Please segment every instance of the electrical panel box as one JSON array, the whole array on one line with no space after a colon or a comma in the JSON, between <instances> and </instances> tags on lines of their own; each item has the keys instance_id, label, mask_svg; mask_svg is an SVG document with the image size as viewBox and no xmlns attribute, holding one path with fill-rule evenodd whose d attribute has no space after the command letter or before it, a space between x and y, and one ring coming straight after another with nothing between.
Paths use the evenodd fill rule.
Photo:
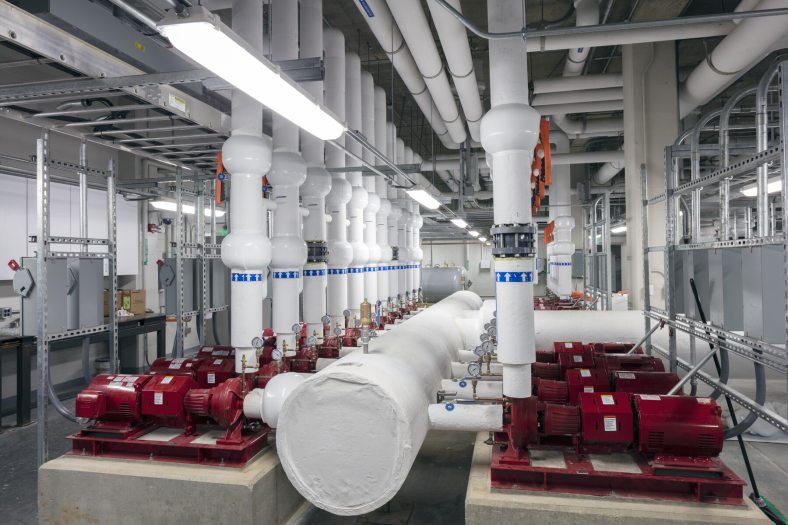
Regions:
<instances>
[{"instance_id":1,"label":"electrical panel box","mask_svg":"<svg viewBox=\"0 0 788 525\"><path fill-rule=\"evenodd\" d=\"M743 279L742 250L734 248L720 250L709 251L709 290L710 296L709 319L714 325L730 331L738 331L743 330Z\"/></svg>"},{"instance_id":2,"label":"electrical panel box","mask_svg":"<svg viewBox=\"0 0 788 525\"><path fill-rule=\"evenodd\" d=\"M576 250L572 255L572 279L582 279L584 275L584 255L582 250Z\"/></svg>"},{"instance_id":3,"label":"electrical panel box","mask_svg":"<svg viewBox=\"0 0 788 525\"><path fill-rule=\"evenodd\" d=\"M183 258L182 262L183 274L183 312L196 311L199 307L199 283L200 276L196 259ZM165 290L165 310L168 315L174 315L177 311L177 270L175 258L166 258L159 269L159 288Z\"/></svg>"},{"instance_id":4,"label":"electrical panel box","mask_svg":"<svg viewBox=\"0 0 788 525\"><path fill-rule=\"evenodd\" d=\"M785 328L785 271L782 246L759 246L742 250L743 284L743 317L745 335L771 343L784 343L786 335Z\"/></svg>"},{"instance_id":5,"label":"electrical panel box","mask_svg":"<svg viewBox=\"0 0 788 525\"><path fill-rule=\"evenodd\" d=\"M212 278L210 301L210 307L217 307L229 304L229 300L226 292L230 277L229 272L227 268L220 259L210 259L210 274Z\"/></svg>"},{"instance_id":6,"label":"electrical panel box","mask_svg":"<svg viewBox=\"0 0 788 525\"><path fill-rule=\"evenodd\" d=\"M708 320L710 302L709 277L709 250L689 250L692 252L693 270L693 276L697 291L699 300L704 312ZM701 322L701 317L699 312L695 306L695 301L694 294L688 280L687 281L687 288L694 307L693 319Z\"/></svg>"},{"instance_id":7,"label":"electrical panel box","mask_svg":"<svg viewBox=\"0 0 788 525\"><path fill-rule=\"evenodd\" d=\"M47 316L47 333L52 334L67 331L67 296L68 274L67 262L65 258L59 259L51 258L46 261L47 267L47 287L45 305ZM28 271L33 283L26 296L22 296L21 316L22 322L22 336L36 336L38 331L38 317L37 313L38 303L37 260L34 256L21 259L21 271Z\"/></svg>"},{"instance_id":8,"label":"electrical panel box","mask_svg":"<svg viewBox=\"0 0 788 525\"><path fill-rule=\"evenodd\" d=\"M69 281L67 307L68 330L96 326L103 323L103 260L92 258L69 258L67 262Z\"/></svg>"}]
</instances>

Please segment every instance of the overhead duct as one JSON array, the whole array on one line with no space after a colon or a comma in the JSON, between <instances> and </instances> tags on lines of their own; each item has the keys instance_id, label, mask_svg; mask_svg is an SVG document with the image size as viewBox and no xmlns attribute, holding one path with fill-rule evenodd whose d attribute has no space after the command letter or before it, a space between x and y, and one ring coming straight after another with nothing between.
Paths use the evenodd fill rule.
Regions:
<instances>
[{"instance_id":1,"label":"overhead duct","mask_svg":"<svg viewBox=\"0 0 788 525\"><path fill-rule=\"evenodd\" d=\"M267 178L272 187L273 198L277 205L274 215L272 246L273 303L277 306L272 311L272 327L276 335L276 345L285 357L294 356L297 348L297 334L294 328L300 321L299 302L303 284L302 272L307 260L307 246L302 237L302 219L299 198L299 188L306 181L307 175L306 163L299 153L299 128L278 114L273 114L274 151L271 171ZM288 0L274 0L272 7L273 29L271 49L273 60L289 60L298 58L298 5Z\"/></svg>"},{"instance_id":2,"label":"overhead duct","mask_svg":"<svg viewBox=\"0 0 788 525\"><path fill-rule=\"evenodd\" d=\"M477 79L474 68L469 42L465 28L459 21L446 10L433 1L427 3L441 43L457 94L460 100L471 137L476 142L480 141L479 129L483 112ZM461 12L460 0L447 0L456 11Z\"/></svg>"},{"instance_id":3,"label":"overhead duct","mask_svg":"<svg viewBox=\"0 0 788 525\"><path fill-rule=\"evenodd\" d=\"M387 0L387 4L391 13L396 21L400 31L408 46L441 117L446 124L450 136L453 141L459 144L465 141L467 136L462 118L457 107L453 93L427 19L419 0Z\"/></svg>"},{"instance_id":4,"label":"overhead duct","mask_svg":"<svg viewBox=\"0 0 788 525\"><path fill-rule=\"evenodd\" d=\"M448 149L459 149L459 143L450 136L446 124L439 113L411 52L390 12L385 0L366 0L354 2L359 11L364 18L405 85L441 142Z\"/></svg>"},{"instance_id":5,"label":"overhead duct","mask_svg":"<svg viewBox=\"0 0 788 525\"><path fill-rule=\"evenodd\" d=\"M551 162L553 166L557 166L581 164L589 164L609 162L624 162L624 154L623 150L612 150L610 151L602 151L580 152L565 153L557 152L551 155ZM434 160L426 160L421 162L421 171L426 172L446 170L459 170L459 158L455 156L439 156ZM475 155L478 161L482 161L486 159L485 153Z\"/></svg>"},{"instance_id":6,"label":"overhead duct","mask_svg":"<svg viewBox=\"0 0 788 525\"><path fill-rule=\"evenodd\" d=\"M479 343L465 339L459 323L467 324L471 317L477 324L482 301L475 293L463 291L456 293L371 341L368 353L356 351L340 359L305 381L290 394L282 406L277 425L277 453L290 482L313 505L337 515L359 515L372 511L391 500L404 483L429 430L428 410L442 384L442 379L451 377L451 362L458 360L458 351Z\"/></svg>"},{"instance_id":7,"label":"overhead duct","mask_svg":"<svg viewBox=\"0 0 788 525\"><path fill-rule=\"evenodd\" d=\"M533 97L532 104L534 107L541 106L585 103L594 102L623 101L623 88L619 87L612 88L592 89L587 89L579 91L569 91L538 94Z\"/></svg>"},{"instance_id":8,"label":"overhead duct","mask_svg":"<svg viewBox=\"0 0 788 525\"><path fill-rule=\"evenodd\" d=\"M705 104L731 83L737 79L766 53L775 42L788 33L788 15L745 19L739 22L731 32L714 49L711 54L692 71L682 86L679 95L679 112L682 119L699 106ZM762 10L788 7L788 0L762 0L754 10ZM740 5L735 11L742 10Z\"/></svg>"},{"instance_id":9,"label":"overhead duct","mask_svg":"<svg viewBox=\"0 0 788 525\"><path fill-rule=\"evenodd\" d=\"M236 348L236 373L255 371L257 366L256 351L251 342L263 332L263 300L266 294L266 275L268 265L271 261L271 244L267 236L267 202L262 195L262 179L271 167L272 149L271 139L263 134L263 108L261 104L239 90L234 90L232 97L232 134L222 147L223 164L231 175L230 194L230 232L222 241L222 262L231 271L230 306L233 313L230 329L231 344ZM259 52L263 52L263 0L238 0L232 5L233 29Z\"/></svg>"},{"instance_id":10,"label":"overhead duct","mask_svg":"<svg viewBox=\"0 0 788 525\"><path fill-rule=\"evenodd\" d=\"M567 114L602 112L610 112L623 111L623 99L611 100L595 102L584 102L561 104L539 105L535 105L543 116L551 115L558 119L565 120ZM557 123L561 127L557 120Z\"/></svg>"}]
</instances>

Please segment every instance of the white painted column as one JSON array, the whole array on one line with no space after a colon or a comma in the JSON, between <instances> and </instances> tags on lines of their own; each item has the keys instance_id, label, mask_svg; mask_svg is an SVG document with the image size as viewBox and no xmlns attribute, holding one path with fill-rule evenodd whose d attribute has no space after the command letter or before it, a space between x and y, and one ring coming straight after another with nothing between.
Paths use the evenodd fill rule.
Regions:
<instances>
[{"instance_id":1,"label":"white painted column","mask_svg":"<svg viewBox=\"0 0 788 525\"><path fill-rule=\"evenodd\" d=\"M266 294L266 269L271 260L271 244L267 236L267 210L262 192L262 179L271 167L272 146L270 137L263 134L263 105L236 89L232 96L232 135L224 144L222 150L223 162L231 177L230 190L230 205L231 231L222 241L222 260L231 273L231 288L230 307L232 312L230 342L236 349L236 372L257 370L256 350L252 345L253 338L263 336L263 300ZM234 30L258 51L263 51L263 0L237 0L232 6L232 25Z\"/></svg>"},{"instance_id":2,"label":"white painted column","mask_svg":"<svg viewBox=\"0 0 788 525\"><path fill-rule=\"evenodd\" d=\"M273 117L274 147L272 167L268 179L273 189L273 198L277 205L274 215L272 246L273 294L272 326L277 338L277 348L284 351L285 356L295 355L297 336L293 328L299 322L299 298L303 284L301 272L307 260L307 247L302 237L299 187L305 182L307 175L306 163L299 153L299 128L275 113ZM298 59L298 4L287 0L274 0L272 8L273 28L271 48L273 60Z\"/></svg>"},{"instance_id":3,"label":"white painted column","mask_svg":"<svg viewBox=\"0 0 788 525\"><path fill-rule=\"evenodd\" d=\"M327 212L330 218L328 233L328 247L329 251L328 270L327 304L328 314L334 327L344 327L344 318L343 313L348 307L348 267L354 257L351 246L347 239L347 205L351 198L352 189L344 173L333 173L331 190L326 198ZM344 121L346 117L345 84L345 61L344 36L340 30L328 29L323 34L325 79L325 99L327 107L335 114L340 121ZM346 155L339 148L329 147L326 151L326 166L330 168L345 168ZM344 143L344 136L337 140Z\"/></svg>"},{"instance_id":4,"label":"white painted column","mask_svg":"<svg viewBox=\"0 0 788 525\"><path fill-rule=\"evenodd\" d=\"M494 206L494 222L496 227L511 226L521 230L532 223L529 179L523 176L523 167L530 166L539 131L539 113L528 105L527 43L520 39L490 40L490 65L491 109L483 118L481 126L482 144L492 162ZM503 366L503 394L512 398L526 398L531 396L531 365L535 360L534 336L533 287L536 275L533 255L516 254L511 256L494 249L496 282L498 342L498 360ZM518 31L525 24L525 14L521 0L501 0L488 3L488 25L490 32Z\"/></svg>"}]
</instances>

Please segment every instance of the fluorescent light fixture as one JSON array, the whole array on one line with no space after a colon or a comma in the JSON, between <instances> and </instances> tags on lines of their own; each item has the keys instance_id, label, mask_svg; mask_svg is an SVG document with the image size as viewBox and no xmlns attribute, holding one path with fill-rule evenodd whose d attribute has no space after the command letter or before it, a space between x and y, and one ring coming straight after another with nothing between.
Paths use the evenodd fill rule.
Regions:
<instances>
[{"instance_id":1,"label":"fluorescent light fixture","mask_svg":"<svg viewBox=\"0 0 788 525\"><path fill-rule=\"evenodd\" d=\"M487 238L485 237L479 237L478 240L483 243L485 243L487 240Z\"/></svg>"},{"instance_id":2,"label":"fluorescent light fixture","mask_svg":"<svg viewBox=\"0 0 788 525\"><path fill-rule=\"evenodd\" d=\"M278 67L263 57L250 45L220 21L218 17L203 7L193 6L189 17L181 18L172 12L158 26L159 31L178 49L200 65L223 79L295 125L322 140L333 140L339 138L346 130L345 126L326 110L316 103L308 93L280 72Z\"/></svg>"},{"instance_id":3,"label":"fluorescent light fixture","mask_svg":"<svg viewBox=\"0 0 788 525\"><path fill-rule=\"evenodd\" d=\"M491 244L488 240L488 242L483 243L488 246L491 246Z\"/></svg>"},{"instance_id":4,"label":"fluorescent light fixture","mask_svg":"<svg viewBox=\"0 0 788 525\"><path fill-rule=\"evenodd\" d=\"M177 203L170 201L153 201L149 204L156 209L166 211L173 212L173 213L177 211ZM191 215L195 214L195 207L190 204L182 204L182 213ZM221 217L225 215L225 210L216 209L215 211L216 217ZM206 217L211 217L211 210L207 206L204 211Z\"/></svg>"},{"instance_id":5,"label":"fluorescent light fixture","mask_svg":"<svg viewBox=\"0 0 788 525\"><path fill-rule=\"evenodd\" d=\"M410 197L416 201L421 205L429 209L434 210L440 207L440 202L438 201L431 195L426 191L422 189L418 189L414 190L407 190L406 192Z\"/></svg>"},{"instance_id":6,"label":"fluorescent light fixture","mask_svg":"<svg viewBox=\"0 0 788 525\"><path fill-rule=\"evenodd\" d=\"M776 193L782 191L782 181L778 179L767 182L767 194ZM757 185L753 185L741 189L740 191L744 196L751 197L757 197Z\"/></svg>"},{"instance_id":7,"label":"fluorescent light fixture","mask_svg":"<svg viewBox=\"0 0 788 525\"><path fill-rule=\"evenodd\" d=\"M627 226L625 225L620 225L611 228L610 232L614 234L623 233L627 231Z\"/></svg>"},{"instance_id":8,"label":"fluorescent light fixture","mask_svg":"<svg viewBox=\"0 0 788 525\"><path fill-rule=\"evenodd\" d=\"M466 221L460 218L453 218L455 219L451 219L451 223L453 224L459 228L463 229L467 227L468 225Z\"/></svg>"},{"instance_id":9,"label":"fluorescent light fixture","mask_svg":"<svg viewBox=\"0 0 788 525\"><path fill-rule=\"evenodd\" d=\"M473 237L479 237L480 233L478 231L472 230L467 233Z\"/></svg>"}]
</instances>

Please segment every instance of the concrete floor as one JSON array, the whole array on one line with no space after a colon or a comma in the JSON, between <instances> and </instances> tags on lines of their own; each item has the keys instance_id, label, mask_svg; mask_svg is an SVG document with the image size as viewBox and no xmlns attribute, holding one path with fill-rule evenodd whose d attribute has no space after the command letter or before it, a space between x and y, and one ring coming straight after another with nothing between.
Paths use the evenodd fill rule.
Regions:
<instances>
[{"instance_id":1,"label":"concrete floor","mask_svg":"<svg viewBox=\"0 0 788 525\"><path fill-rule=\"evenodd\" d=\"M298 523L327 525L342 524L413 525L446 523L455 525L464 521L464 501L475 433L432 432L428 437L404 486L388 506L366 515L355 517L338 517L312 507L302 515ZM0 437L0 515L2 524L36 524L37 479L36 474L36 424L21 428L5 428ZM788 511L788 491L784 489L788 476L788 445L765 443L748 443L748 449L761 491L783 512ZM69 446L64 436L75 431L78 426L60 417L52 408L49 415L50 427L50 456L55 457L67 451ZM723 457L726 463L745 479L746 474L736 442L727 442ZM73 400L66 403L73 407ZM9 417L5 423L13 423Z\"/></svg>"}]
</instances>

